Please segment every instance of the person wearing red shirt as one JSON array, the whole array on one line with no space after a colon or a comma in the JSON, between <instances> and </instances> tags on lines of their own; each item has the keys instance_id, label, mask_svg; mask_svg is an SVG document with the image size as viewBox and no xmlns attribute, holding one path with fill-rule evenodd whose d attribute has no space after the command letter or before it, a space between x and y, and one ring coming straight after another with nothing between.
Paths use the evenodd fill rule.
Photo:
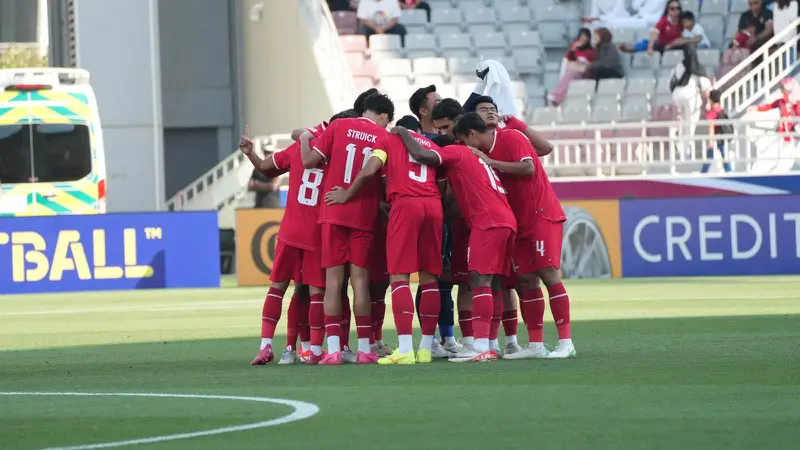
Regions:
<instances>
[{"instance_id":1,"label":"person wearing red shirt","mask_svg":"<svg viewBox=\"0 0 800 450\"><path fill-rule=\"evenodd\" d=\"M796 122L785 120L790 118L800 116L800 84L792 78L786 78L780 82L781 97L771 102L758 105L749 106L748 110L752 112L762 112L774 109L779 109L781 120L779 123L776 132L783 134L784 142L791 142L793 129Z\"/></svg>"},{"instance_id":2,"label":"person wearing red shirt","mask_svg":"<svg viewBox=\"0 0 800 450\"><path fill-rule=\"evenodd\" d=\"M493 311L493 280L499 281L510 273L513 244L516 231L516 221L506 198L505 189L494 171L477 158L466 145L452 145L436 150L427 150L408 133L400 133L406 148L411 156L420 163L443 166L462 215L470 228L469 243L467 254L470 287L473 295L472 318L475 340L474 344L449 360L453 362L473 362L494 360L498 358L497 351L489 348L489 336ZM456 136L463 135L461 131L476 121L486 128L478 114L468 113L457 122L454 131Z\"/></svg>"},{"instance_id":3,"label":"person wearing red shirt","mask_svg":"<svg viewBox=\"0 0 800 450\"><path fill-rule=\"evenodd\" d=\"M351 284L354 292L354 304L358 343L357 363L374 363L377 356L370 351L370 340L372 333L371 302L369 290L369 264L375 224L381 196L380 181L376 179L363 189L348 204L320 205L319 222L322 226L322 266L326 269L325 320L328 339L328 354L318 362L322 364L341 364L342 358L339 337L341 326L341 291L345 276L345 264L348 265ZM363 116L355 119L341 119L330 125L315 143L312 149L309 143L311 133L303 133L300 138L303 164L307 168L315 168L327 160L323 192L329 191L335 186L350 186L368 161L373 151L384 151L388 145L388 134L385 128L393 120L394 104L386 95L374 94L365 99Z\"/></svg>"},{"instance_id":4,"label":"person wearing red shirt","mask_svg":"<svg viewBox=\"0 0 800 450\"><path fill-rule=\"evenodd\" d=\"M518 281L518 289L522 298L522 313L529 330L529 347L523 351L504 355L506 359L542 358L547 357L558 358L575 357L575 352L570 333L569 298L558 273L563 235L563 224L566 218L539 159L529 141L521 132L514 130L493 133L477 124L471 124L467 134L457 136L468 145L477 149L476 153L484 163L498 171L500 178L507 190L509 203L516 217L518 229L513 255ZM559 335L559 344L550 356L543 344L543 334L542 329L544 310L543 294L539 285L540 278L547 287L552 311Z\"/></svg>"},{"instance_id":5,"label":"person wearing red shirt","mask_svg":"<svg viewBox=\"0 0 800 450\"><path fill-rule=\"evenodd\" d=\"M386 194L390 206L386 253L391 285L393 313L399 339L399 346L390 356L380 359L378 364L398 364L431 363L433 340L439 316L440 298L437 278L442 272L441 254L443 219L440 191L436 179L434 168L420 163L409 156L401 136L405 134L427 150L439 150L435 144L423 136L401 127L396 127L390 132L388 149L384 152L374 152L368 163L348 189L337 187L326 194L326 203L331 204L344 204L354 197L373 175L382 169L386 179ZM412 338L414 310L414 301L409 285L411 273L419 273L420 287L422 294L419 307L422 337L418 353L415 358Z\"/></svg>"},{"instance_id":6,"label":"person wearing red shirt","mask_svg":"<svg viewBox=\"0 0 800 450\"><path fill-rule=\"evenodd\" d=\"M308 322L312 314L315 320L311 320L312 335L300 340L316 346L320 355L324 333L323 326L322 300L325 284L325 276L321 264L320 227L316 224L320 202L320 189L323 178L323 168L307 169L303 167L299 143L295 142L282 151L270 154L262 159L253 150L253 141L249 138L247 128L238 146L259 171L277 175L289 172L289 189L286 207L279 232L272 272L270 277L271 285L262 309L262 344L258 354L250 365L262 365L273 361L272 341L282 312L282 301L290 281L295 281L296 287L288 310L287 345L279 363L284 364L296 363L296 352L293 348L297 340L298 329ZM315 137L321 136L328 124L324 122L318 126L306 129ZM352 116L344 112L331 117L331 123L338 119ZM306 285L310 294L306 294Z\"/></svg>"},{"instance_id":7,"label":"person wearing red shirt","mask_svg":"<svg viewBox=\"0 0 800 450\"><path fill-rule=\"evenodd\" d=\"M626 52L640 52L646 50L649 55L653 55L655 51L663 52L667 50L680 48L682 40L683 27L680 18L682 11L681 3L677 0L669 0L665 6L664 12L662 16L651 31L649 38L632 45L624 43L619 46L620 50Z\"/></svg>"}]
</instances>

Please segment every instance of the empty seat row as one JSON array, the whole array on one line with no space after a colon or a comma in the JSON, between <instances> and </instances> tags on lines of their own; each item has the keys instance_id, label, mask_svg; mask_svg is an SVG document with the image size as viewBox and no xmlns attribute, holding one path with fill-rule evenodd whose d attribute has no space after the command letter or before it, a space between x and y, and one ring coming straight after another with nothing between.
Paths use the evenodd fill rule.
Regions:
<instances>
[{"instance_id":1,"label":"empty seat row","mask_svg":"<svg viewBox=\"0 0 800 450\"><path fill-rule=\"evenodd\" d=\"M677 110L674 104L666 103L655 106L640 102L629 102L623 106L613 103L601 103L593 106L585 105L581 106L575 105L561 108L555 107L538 107L533 109L529 119L532 125L542 125L564 123L570 124L643 121L651 120L656 121L671 121L677 119Z\"/></svg>"}]
</instances>

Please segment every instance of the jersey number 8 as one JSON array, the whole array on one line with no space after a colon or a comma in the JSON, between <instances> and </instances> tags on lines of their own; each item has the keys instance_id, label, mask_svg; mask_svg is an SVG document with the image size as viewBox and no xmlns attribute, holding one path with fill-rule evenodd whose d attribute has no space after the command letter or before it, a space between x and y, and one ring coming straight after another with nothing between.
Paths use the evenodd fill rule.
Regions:
<instances>
[{"instance_id":1,"label":"jersey number 8","mask_svg":"<svg viewBox=\"0 0 800 450\"><path fill-rule=\"evenodd\" d=\"M310 169L307 169L303 172L302 183L299 189L297 201L302 205L311 206L316 206L319 199L319 188L323 179L323 170L318 168L314 168Z\"/></svg>"}]
</instances>

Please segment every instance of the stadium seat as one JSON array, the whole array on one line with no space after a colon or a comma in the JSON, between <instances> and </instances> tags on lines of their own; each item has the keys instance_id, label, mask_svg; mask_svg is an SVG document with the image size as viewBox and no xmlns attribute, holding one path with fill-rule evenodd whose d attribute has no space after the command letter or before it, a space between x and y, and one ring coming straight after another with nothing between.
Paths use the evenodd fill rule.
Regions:
<instances>
[{"instance_id":1,"label":"stadium seat","mask_svg":"<svg viewBox=\"0 0 800 450\"><path fill-rule=\"evenodd\" d=\"M367 76L374 77L377 73L377 72L372 61L364 58L362 54L350 53L346 55L349 67L354 76Z\"/></svg>"},{"instance_id":2,"label":"stadium seat","mask_svg":"<svg viewBox=\"0 0 800 450\"><path fill-rule=\"evenodd\" d=\"M418 34L416 35L407 35L405 39L405 48L407 52L412 51L434 51L438 48L436 36L431 34Z\"/></svg>"},{"instance_id":3,"label":"stadium seat","mask_svg":"<svg viewBox=\"0 0 800 450\"><path fill-rule=\"evenodd\" d=\"M697 17L701 11L699 3L699 0L680 0L681 5L683 10L693 12Z\"/></svg>"},{"instance_id":4,"label":"stadium seat","mask_svg":"<svg viewBox=\"0 0 800 450\"><path fill-rule=\"evenodd\" d=\"M518 73L529 73L538 74L543 72L543 68L541 62L542 55L539 49L535 48L516 48L512 50L512 55L515 61L516 66Z\"/></svg>"},{"instance_id":5,"label":"stadium seat","mask_svg":"<svg viewBox=\"0 0 800 450\"><path fill-rule=\"evenodd\" d=\"M460 29L463 22L463 17L461 13L458 9L432 9L431 20L431 24L434 30L440 29L444 25L455 26Z\"/></svg>"},{"instance_id":6,"label":"stadium seat","mask_svg":"<svg viewBox=\"0 0 800 450\"><path fill-rule=\"evenodd\" d=\"M703 0L701 9L699 11L703 16L712 15L727 15L729 10L728 5L729 0Z\"/></svg>"},{"instance_id":7,"label":"stadium seat","mask_svg":"<svg viewBox=\"0 0 800 450\"><path fill-rule=\"evenodd\" d=\"M411 61L407 59L389 59L378 62L378 71L382 79L386 76L404 76L406 77L411 74L412 70Z\"/></svg>"},{"instance_id":8,"label":"stadium seat","mask_svg":"<svg viewBox=\"0 0 800 450\"><path fill-rule=\"evenodd\" d=\"M382 90L389 91L403 91L407 89L410 83L410 81L407 76L395 75L391 76L381 75L379 84Z\"/></svg>"},{"instance_id":9,"label":"stadium seat","mask_svg":"<svg viewBox=\"0 0 800 450\"><path fill-rule=\"evenodd\" d=\"M648 55L647 53L642 52L634 54L632 62L632 69L642 69L657 70L660 65L660 56L657 52L652 55Z\"/></svg>"},{"instance_id":10,"label":"stadium seat","mask_svg":"<svg viewBox=\"0 0 800 450\"><path fill-rule=\"evenodd\" d=\"M589 122L591 115L588 105L584 100L580 102L567 102L561 109L561 118L562 123L571 124L579 124Z\"/></svg>"},{"instance_id":11,"label":"stadium seat","mask_svg":"<svg viewBox=\"0 0 800 450\"><path fill-rule=\"evenodd\" d=\"M415 75L443 75L447 73L447 61L443 58L433 57L435 58L421 58L412 60L412 68Z\"/></svg>"},{"instance_id":12,"label":"stadium seat","mask_svg":"<svg viewBox=\"0 0 800 450\"><path fill-rule=\"evenodd\" d=\"M471 50L472 46L470 35L462 33L458 33L454 34L443 34L438 36L441 50L447 50L462 49Z\"/></svg>"},{"instance_id":13,"label":"stadium seat","mask_svg":"<svg viewBox=\"0 0 800 450\"><path fill-rule=\"evenodd\" d=\"M655 79L651 78L630 78L627 83L626 95L643 95L650 96L655 88Z\"/></svg>"},{"instance_id":14,"label":"stadium seat","mask_svg":"<svg viewBox=\"0 0 800 450\"><path fill-rule=\"evenodd\" d=\"M518 6L500 7L496 4L495 6L498 12L498 19L502 24L504 30L508 31L508 26L512 24L525 24L529 28L532 21L531 13L529 8Z\"/></svg>"},{"instance_id":15,"label":"stadium seat","mask_svg":"<svg viewBox=\"0 0 800 450\"><path fill-rule=\"evenodd\" d=\"M626 100L622 108L622 121L643 121L649 119L649 105L646 100L643 102L641 98L633 97Z\"/></svg>"},{"instance_id":16,"label":"stadium seat","mask_svg":"<svg viewBox=\"0 0 800 450\"><path fill-rule=\"evenodd\" d=\"M348 53L357 52L362 53L367 50L367 41L365 36L361 35L339 35L340 43L344 52Z\"/></svg>"},{"instance_id":17,"label":"stadium seat","mask_svg":"<svg viewBox=\"0 0 800 450\"><path fill-rule=\"evenodd\" d=\"M373 76L354 76L354 80L357 91L362 92L368 89L375 87L375 82Z\"/></svg>"},{"instance_id":18,"label":"stadium seat","mask_svg":"<svg viewBox=\"0 0 800 450\"><path fill-rule=\"evenodd\" d=\"M450 73L455 74L473 74L476 69L477 65L475 58L449 58L447 61L448 65L448 69Z\"/></svg>"},{"instance_id":19,"label":"stadium seat","mask_svg":"<svg viewBox=\"0 0 800 450\"><path fill-rule=\"evenodd\" d=\"M475 86L475 81L465 81L457 84L456 87L456 91L457 99L461 99L460 102L469 97L470 94L472 93ZM452 84L452 77L451 82Z\"/></svg>"},{"instance_id":20,"label":"stadium seat","mask_svg":"<svg viewBox=\"0 0 800 450\"><path fill-rule=\"evenodd\" d=\"M730 15L727 20L726 33L725 31L724 37L727 41L729 39L731 40L735 37L738 32L739 15Z\"/></svg>"},{"instance_id":21,"label":"stadium seat","mask_svg":"<svg viewBox=\"0 0 800 450\"><path fill-rule=\"evenodd\" d=\"M461 0L454 2L450 2L454 7L457 6L465 13L473 10L482 8L486 8L487 4L481 0Z\"/></svg>"},{"instance_id":22,"label":"stadium seat","mask_svg":"<svg viewBox=\"0 0 800 450\"><path fill-rule=\"evenodd\" d=\"M425 86L434 85L438 86L443 84L444 80L443 75L420 75L414 74L414 84L417 86Z\"/></svg>"},{"instance_id":23,"label":"stadium seat","mask_svg":"<svg viewBox=\"0 0 800 450\"><path fill-rule=\"evenodd\" d=\"M412 26L422 27L427 28L428 23L427 14L424 10L418 9L404 9L399 22L403 24L407 27Z\"/></svg>"},{"instance_id":24,"label":"stadium seat","mask_svg":"<svg viewBox=\"0 0 800 450\"><path fill-rule=\"evenodd\" d=\"M347 11L335 11L331 13L335 25L340 35L351 35L357 33L358 24L355 12Z\"/></svg>"},{"instance_id":25,"label":"stadium seat","mask_svg":"<svg viewBox=\"0 0 800 450\"><path fill-rule=\"evenodd\" d=\"M566 48L568 45L568 40L566 23L561 21L541 21L539 23L538 30L541 37L541 41L545 48Z\"/></svg>"},{"instance_id":26,"label":"stadium seat","mask_svg":"<svg viewBox=\"0 0 800 450\"><path fill-rule=\"evenodd\" d=\"M526 2L521 2L517 0L494 0L493 5L495 9L501 10L505 9L518 8L522 7L524 9L528 9L523 6Z\"/></svg>"},{"instance_id":27,"label":"stadium seat","mask_svg":"<svg viewBox=\"0 0 800 450\"><path fill-rule=\"evenodd\" d=\"M652 108L656 108L663 105L668 104L674 104L671 93L665 94L656 94L651 97L651 104Z\"/></svg>"},{"instance_id":28,"label":"stadium seat","mask_svg":"<svg viewBox=\"0 0 800 450\"><path fill-rule=\"evenodd\" d=\"M517 73L516 62L513 56L504 55L495 59L503 65L506 68L513 82L517 77Z\"/></svg>"},{"instance_id":29,"label":"stadium seat","mask_svg":"<svg viewBox=\"0 0 800 450\"><path fill-rule=\"evenodd\" d=\"M721 48L724 38L724 27L725 25L723 17L719 16L712 16L704 15L699 18L698 22L702 25L711 44L711 48Z\"/></svg>"},{"instance_id":30,"label":"stadium seat","mask_svg":"<svg viewBox=\"0 0 800 450\"><path fill-rule=\"evenodd\" d=\"M623 28L617 28L610 30L613 37L613 42L616 44L620 44L625 43L632 44L636 41L635 34L635 30L631 29Z\"/></svg>"},{"instance_id":31,"label":"stadium seat","mask_svg":"<svg viewBox=\"0 0 800 450\"><path fill-rule=\"evenodd\" d=\"M516 98L527 98L526 86L524 82L518 81L511 81L511 89L513 93Z\"/></svg>"},{"instance_id":32,"label":"stadium seat","mask_svg":"<svg viewBox=\"0 0 800 450\"><path fill-rule=\"evenodd\" d=\"M497 32L497 26L494 24L487 24L478 24L470 25L469 30L470 34L474 35Z\"/></svg>"},{"instance_id":33,"label":"stadium seat","mask_svg":"<svg viewBox=\"0 0 800 450\"><path fill-rule=\"evenodd\" d=\"M669 77L662 77L657 80L655 91L655 95L670 95L671 93L669 86L671 78Z\"/></svg>"},{"instance_id":34,"label":"stadium seat","mask_svg":"<svg viewBox=\"0 0 800 450\"><path fill-rule=\"evenodd\" d=\"M699 62L706 67L710 71L709 76L712 76L713 73L720 64L720 54L719 50L715 49L702 49L697 51L698 57Z\"/></svg>"},{"instance_id":35,"label":"stadium seat","mask_svg":"<svg viewBox=\"0 0 800 450\"><path fill-rule=\"evenodd\" d=\"M592 109L592 114L591 121L595 123L614 122L620 121L621 114L618 102L611 102L600 98L595 104Z\"/></svg>"},{"instance_id":36,"label":"stadium seat","mask_svg":"<svg viewBox=\"0 0 800 450\"><path fill-rule=\"evenodd\" d=\"M402 49L401 37L399 35L389 34L375 34L369 37L369 48L374 51L397 50Z\"/></svg>"},{"instance_id":37,"label":"stadium seat","mask_svg":"<svg viewBox=\"0 0 800 450\"><path fill-rule=\"evenodd\" d=\"M493 48L489 49L477 49L477 53L482 56L485 61L490 59L495 60L502 60L505 56L505 50L500 48Z\"/></svg>"},{"instance_id":38,"label":"stadium seat","mask_svg":"<svg viewBox=\"0 0 800 450\"><path fill-rule=\"evenodd\" d=\"M539 107L534 110L531 120L533 125L549 125L557 123L561 121L561 118L559 109L555 107Z\"/></svg>"},{"instance_id":39,"label":"stadium seat","mask_svg":"<svg viewBox=\"0 0 800 450\"><path fill-rule=\"evenodd\" d=\"M493 28L497 20L494 9L489 9L484 6L479 8L471 9L463 9L463 13L467 27L472 28L472 26L479 24L492 24Z\"/></svg>"},{"instance_id":40,"label":"stadium seat","mask_svg":"<svg viewBox=\"0 0 800 450\"><path fill-rule=\"evenodd\" d=\"M595 95L596 83L594 80L582 79L571 81L568 87L567 96L568 99L578 99L589 100Z\"/></svg>"},{"instance_id":41,"label":"stadium seat","mask_svg":"<svg viewBox=\"0 0 800 450\"><path fill-rule=\"evenodd\" d=\"M672 69L676 66L683 61L683 50L671 50L664 53L661 60L661 67L664 68Z\"/></svg>"},{"instance_id":42,"label":"stadium seat","mask_svg":"<svg viewBox=\"0 0 800 450\"><path fill-rule=\"evenodd\" d=\"M389 59L399 59L404 57L402 49L395 49L397 50L375 51L369 51L370 58L373 62L377 64L381 61Z\"/></svg>"},{"instance_id":43,"label":"stadium seat","mask_svg":"<svg viewBox=\"0 0 800 450\"><path fill-rule=\"evenodd\" d=\"M731 0L731 4L730 11L731 14L739 15L743 12L747 11L748 7L747 0Z\"/></svg>"},{"instance_id":44,"label":"stadium seat","mask_svg":"<svg viewBox=\"0 0 800 450\"><path fill-rule=\"evenodd\" d=\"M597 97L610 97L618 99L622 96L625 90L626 82L625 78L616 78L612 79L601 79L598 84L597 89Z\"/></svg>"},{"instance_id":45,"label":"stadium seat","mask_svg":"<svg viewBox=\"0 0 800 450\"><path fill-rule=\"evenodd\" d=\"M507 43L505 34L492 32L493 33L477 34L473 33L476 46L480 51L487 49L500 49L504 52L508 45Z\"/></svg>"},{"instance_id":46,"label":"stadium seat","mask_svg":"<svg viewBox=\"0 0 800 450\"><path fill-rule=\"evenodd\" d=\"M508 42L511 47L515 49L518 48L533 48L544 49L540 33L539 32L533 31L517 31L515 32L507 32Z\"/></svg>"},{"instance_id":47,"label":"stadium seat","mask_svg":"<svg viewBox=\"0 0 800 450\"><path fill-rule=\"evenodd\" d=\"M468 58L472 57L471 50L469 49L459 48L461 49L442 49L439 56L446 58Z\"/></svg>"}]
</instances>

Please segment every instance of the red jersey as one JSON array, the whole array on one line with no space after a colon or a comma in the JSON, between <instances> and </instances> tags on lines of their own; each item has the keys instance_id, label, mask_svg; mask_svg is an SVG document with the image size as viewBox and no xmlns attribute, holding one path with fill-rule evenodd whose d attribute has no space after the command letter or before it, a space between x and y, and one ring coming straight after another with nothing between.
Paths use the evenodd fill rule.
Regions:
<instances>
[{"instance_id":1,"label":"red jersey","mask_svg":"<svg viewBox=\"0 0 800 450\"><path fill-rule=\"evenodd\" d=\"M534 174L527 176L512 175L497 171L503 184L507 189L507 195L510 206L516 217L519 229L519 236L525 236L527 232L533 228L537 215L552 222L564 222L566 218L542 165L527 137L516 129L507 129L495 132L495 140L488 154L492 159L508 162L516 162L531 160L534 165Z\"/></svg>"},{"instance_id":2,"label":"red jersey","mask_svg":"<svg viewBox=\"0 0 800 450\"><path fill-rule=\"evenodd\" d=\"M431 197L440 198L440 193L437 185L436 168L419 163L412 157L408 153L401 137L396 135L389 135L387 154L387 159L382 169L386 179L386 193L388 202L391 203L394 199L405 196L416 197ZM411 132L412 136L427 150L439 150L438 146L422 135Z\"/></svg>"},{"instance_id":3,"label":"red jersey","mask_svg":"<svg viewBox=\"0 0 800 450\"><path fill-rule=\"evenodd\" d=\"M316 251L320 249L320 227L317 223L319 215L319 205L324 202L322 192L323 168L304 169L301 152L300 143L293 143L283 151L277 152L272 155L274 166L282 170L289 169L289 187L284 216L279 231L278 238L289 245L310 251Z\"/></svg>"},{"instance_id":4,"label":"red jersey","mask_svg":"<svg viewBox=\"0 0 800 450\"><path fill-rule=\"evenodd\" d=\"M445 167L447 178L454 192L458 206L463 218L471 228L475 226L483 230L501 227L508 227L516 232L516 220L506 197L506 191L494 170L473 154L467 146L461 145L451 145L434 151L439 158L441 165Z\"/></svg>"},{"instance_id":5,"label":"red jersey","mask_svg":"<svg viewBox=\"0 0 800 450\"><path fill-rule=\"evenodd\" d=\"M683 28L680 21L673 23L668 20L667 16L662 16L660 20L656 24L654 28L660 32L657 38L657 42L662 48L665 46L682 37Z\"/></svg>"},{"instance_id":6,"label":"red jersey","mask_svg":"<svg viewBox=\"0 0 800 450\"><path fill-rule=\"evenodd\" d=\"M348 188L359 172L366 164L374 150L384 150L388 148L388 133L383 127L366 118L338 119L330 125L316 142L312 148L328 160L325 171L323 192L327 192L336 186ZM365 231L373 231L381 196L380 181L376 176L349 202L329 206L322 202L320 208L319 222L339 225Z\"/></svg>"}]
</instances>

